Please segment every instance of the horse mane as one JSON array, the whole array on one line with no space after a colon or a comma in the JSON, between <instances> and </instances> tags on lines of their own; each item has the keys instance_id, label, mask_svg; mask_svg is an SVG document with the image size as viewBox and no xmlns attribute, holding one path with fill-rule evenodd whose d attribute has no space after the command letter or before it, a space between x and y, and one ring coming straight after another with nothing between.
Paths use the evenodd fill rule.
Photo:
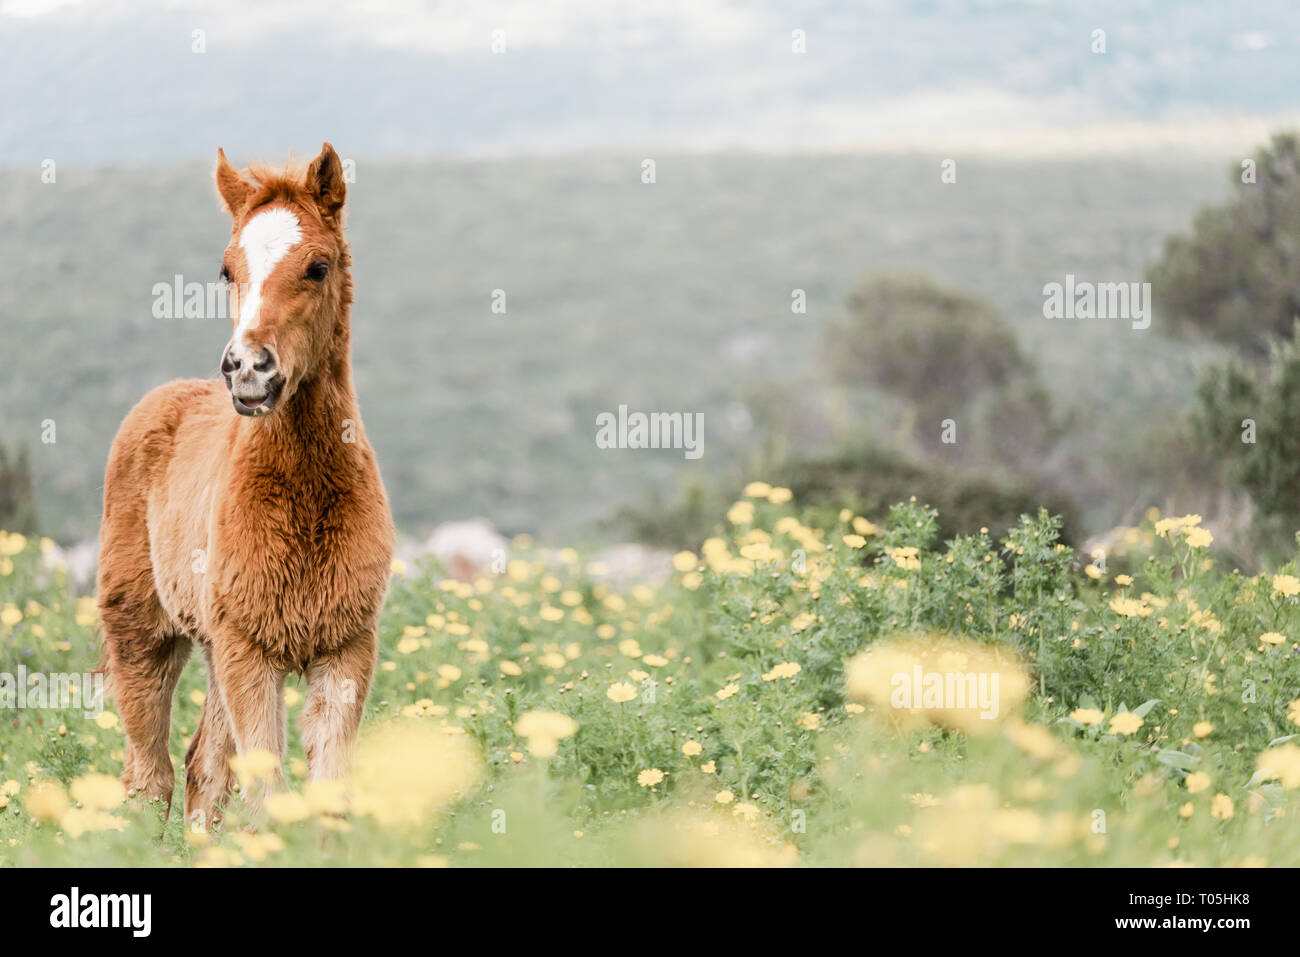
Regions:
<instances>
[{"instance_id":1,"label":"horse mane","mask_svg":"<svg viewBox=\"0 0 1300 957\"><path fill-rule=\"evenodd\" d=\"M305 166L291 159L281 167L262 163L252 163L243 173L252 180L257 189L249 198L244 208L252 210L276 201L284 201L307 211L325 225L304 185L307 171Z\"/></svg>"}]
</instances>

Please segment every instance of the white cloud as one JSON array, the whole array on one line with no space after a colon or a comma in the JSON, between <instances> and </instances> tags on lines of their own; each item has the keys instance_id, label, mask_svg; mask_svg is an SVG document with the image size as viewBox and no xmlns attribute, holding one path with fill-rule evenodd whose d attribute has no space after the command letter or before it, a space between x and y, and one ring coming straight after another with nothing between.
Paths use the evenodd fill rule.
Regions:
<instances>
[{"instance_id":1,"label":"white cloud","mask_svg":"<svg viewBox=\"0 0 1300 957\"><path fill-rule=\"evenodd\" d=\"M0 17L10 17L24 19L48 16L62 9L78 5L82 0L0 0Z\"/></svg>"},{"instance_id":2,"label":"white cloud","mask_svg":"<svg viewBox=\"0 0 1300 957\"><path fill-rule=\"evenodd\" d=\"M1234 35L1232 39L1232 45L1234 49L1240 50L1253 51L1265 49L1273 45L1272 39L1267 33L1260 31L1253 31Z\"/></svg>"},{"instance_id":3,"label":"white cloud","mask_svg":"<svg viewBox=\"0 0 1300 957\"><path fill-rule=\"evenodd\" d=\"M360 9L352 0L222 0L0 0L0 16L72 20L72 15L101 20L126 20L162 11L183 12L219 25L223 36L234 42L251 43L284 29L311 29L341 44L359 43L378 48L438 54L456 54L487 51L494 30L505 30L509 47L516 49L569 47L637 47L663 42L687 48L728 46L747 42L768 30L786 29L770 23L766 15L735 0L658 0L651 4L592 0L447 0L427 4L406 0L373 0Z\"/></svg>"}]
</instances>

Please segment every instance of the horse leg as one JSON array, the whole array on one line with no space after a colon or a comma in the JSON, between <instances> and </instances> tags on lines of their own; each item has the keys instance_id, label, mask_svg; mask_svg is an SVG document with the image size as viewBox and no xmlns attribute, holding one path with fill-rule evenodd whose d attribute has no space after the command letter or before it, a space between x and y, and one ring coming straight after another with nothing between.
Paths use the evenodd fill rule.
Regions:
<instances>
[{"instance_id":1,"label":"horse leg","mask_svg":"<svg viewBox=\"0 0 1300 957\"><path fill-rule=\"evenodd\" d=\"M283 671L275 667L257 648L247 641L228 640L213 642L213 662L216 681L220 687L237 754L243 757L260 750L275 755L278 760L270 781L259 781L244 794L255 813L268 788L279 788L283 783L283 775L279 763L283 758L284 731L283 726Z\"/></svg>"},{"instance_id":2,"label":"horse leg","mask_svg":"<svg viewBox=\"0 0 1300 957\"><path fill-rule=\"evenodd\" d=\"M106 667L126 737L122 784L147 800L165 800L165 817L170 813L175 774L169 748L172 700L178 681L190 654L191 642L185 636L149 634L124 637L119 630L105 622Z\"/></svg>"},{"instance_id":3,"label":"horse leg","mask_svg":"<svg viewBox=\"0 0 1300 957\"><path fill-rule=\"evenodd\" d=\"M203 648L208 668L208 688L199 722L188 749L185 760L185 816L188 823L202 827L219 822L221 806L233 789L236 779L229 760L236 752L233 733L213 664L210 648L206 644Z\"/></svg>"},{"instance_id":4,"label":"horse leg","mask_svg":"<svg viewBox=\"0 0 1300 957\"><path fill-rule=\"evenodd\" d=\"M126 736L122 783L146 799L165 799L169 815L175 779L169 748L172 696L191 649L190 639L176 633L159 600L152 561L144 502L133 494L139 483L129 461L114 453L108 466L97 593L103 637L100 664L114 698Z\"/></svg>"},{"instance_id":5,"label":"horse leg","mask_svg":"<svg viewBox=\"0 0 1300 957\"><path fill-rule=\"evenodd\" d=\"M308 692L300 721L301 735L309 766L310 780L341 778L346 772L350 753L363 715L364 705L376 664L377 648L376 637L372 634L347 643L335 650L312 661L307 670Z\"/></svg>"},{"instance_id":6,"label":"horse leg","mask_svg":"<svg viewBox=\"0 0 1300 957\"><path fill-rule=\"evenodd\" d=\"M282 763L287 750L287 704L285 698L284 686L281 682L277 687L277 715L276 719L277 739L277 752Z\"/></svg>"}]
</instances>

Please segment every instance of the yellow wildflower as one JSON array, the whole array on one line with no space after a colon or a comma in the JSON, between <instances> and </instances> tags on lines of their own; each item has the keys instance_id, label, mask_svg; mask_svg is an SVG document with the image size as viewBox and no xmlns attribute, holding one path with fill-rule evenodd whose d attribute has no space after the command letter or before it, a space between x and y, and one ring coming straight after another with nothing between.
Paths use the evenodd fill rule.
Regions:
<instances>
[{"instance_id":1,"label":"yellow wildflower","mask_svg":"<svg viewBox=\"0 0 1300 957\"><path fill-rule=\"evenodd\" d=\"M638 774L637 783L643 787L651 787L657 785L663 781L665 775L662 770L655 768L643 770Z\"/></svg>"},{"instance_id":2,"label":"yellow wildflower","mask_svg":"<svg viewBox=\"0 0 1300 957\"><path fill-rule=\"evenodd\" d=\"M1127 736L1137 731L1143 724L1143 719L1129 712L1122 712L1113 716L1108 726L1111 732Z\"/></svg>"},{"instance_id":3,"label":"yellow wildflower","mask_svg":"<svg viewBox=\"0 0 1300 957\"><path fill-rule=\"evenodd\" d=\"M1295 596L1300 593L1300 580L1294 576L1283 574L1273 575L1272 582L1273 591L1287 597Z\"/></svg>"},{"instance_id":4,"label":"yellow wildflower","mask_svg":"<svg viewBox=\"0 0 1300 957\"><path fill-rule=\"evenodd\" d=\"M616 703L623 703L632 700L636 697L636 690L633 684L625 682L613 683L607 690L606 693L607 698Z\"/></svg>"},{"instance_id":5,"label":"yellow wildflower","mask_svg":"<svg viewBox=\"0 0 1300 957\"><path fill-rule=\"evenodd\" d=\"M1234 803L1231 797L1226 794L1219 793L1212 800L1210 813L1214 818L1222 820L1230 820L1234 815Z\"/></svg>"}]
</instances>

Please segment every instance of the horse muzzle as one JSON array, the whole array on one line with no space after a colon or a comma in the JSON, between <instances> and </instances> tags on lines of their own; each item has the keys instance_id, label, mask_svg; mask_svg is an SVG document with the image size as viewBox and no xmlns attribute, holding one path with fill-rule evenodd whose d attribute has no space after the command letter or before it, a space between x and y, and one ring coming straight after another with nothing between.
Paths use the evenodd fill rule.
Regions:
<instances>
[{"instance_id":1,"label":"horse muzzle","mask_svg":"<svg viewBox=\"0 0 1300 957\"><path fill-rule=\"evenodd\" d=\"M233 345L227 349L222 361L221 370L231 395L235 411L241 415L259 417L268 415L275 409L284 387L285 378L280 370L274 353L265 348L255 358L245 355Z\"/></svg>"}]
</instances>

